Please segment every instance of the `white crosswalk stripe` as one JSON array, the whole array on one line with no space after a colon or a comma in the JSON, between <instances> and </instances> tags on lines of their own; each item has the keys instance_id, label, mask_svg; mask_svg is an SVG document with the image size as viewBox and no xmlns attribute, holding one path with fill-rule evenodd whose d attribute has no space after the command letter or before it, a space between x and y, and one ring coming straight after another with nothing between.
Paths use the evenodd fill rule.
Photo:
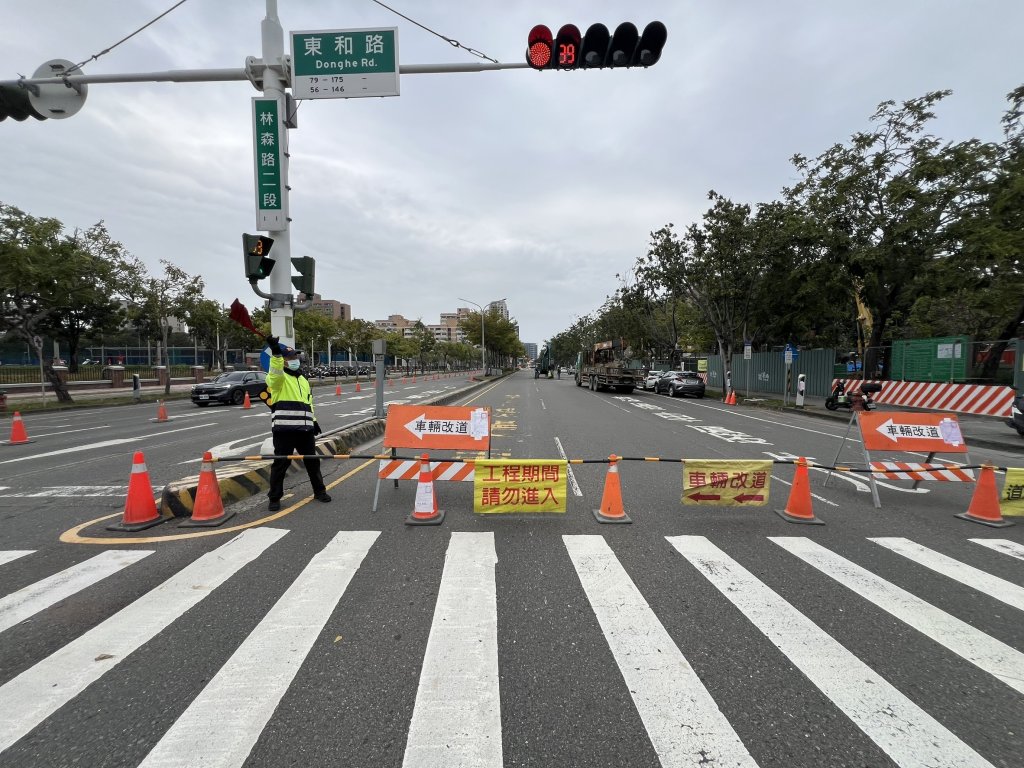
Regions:
<instances>
[{"instance_id":1,"label":"white crosswalk stripe","mask_svg":"<svg viewBox=\"0 0 1024 768\"><path fill-rule=\"evenodd\" d=\"M959 767L992 766L918 706L706 538L701 536L668 536L668 541L688 560L817 686L841 710L900 766Z\"/></svg>"},{"instance_id":2,"label":"white crosswalk stripe","mask_svg":"<svg viewBox=\"0 0 1024 768\"><path fill-rule=\"evenodd\" d=\"M1024 693L1024 654L997 640L848 560L806 538L798 537L769 537L770 540L891 614L1002 681L1019 692Z\"/></svg>"},{"instance_id":3,"label":"white crosswalk stripe","mask_svg":"<svg viewBox=\"0 0 1024 768\"><path fill-rule=\"evenodd\" d=\"M493 533L452 533L419 682L403 763L408 768L499 768L503 765L498 677L497 605L494 569L497 561Z\"/></svg>"},{"instance_id":4,"label":"white crosswalk stripe","mask_svg":"<svg viewBox=\"0 0 1024 768\"><path fill-rule=\"evenodd\" d=\"M33 554L35 550L5 550L0 552L0 565L2 565L28 555Z\"/></svg>"},{"instance_id":5,"label":"white crosswalk stripe","mask_svg":"<svg viewBox=\"0 0 1024 768\"><path fill-rule=\"evenodd\" d=\"M152 554L152 550L109 550L47 578L0 599L0 633L54 604Z\"/></svg>"},{"instance_id":6,"label":"white crosswalk stripe","mask_svg":"<svg viewBox=\"0 0 1024 768\"><path fill-rule=\"evenodd\" d=\"M663 766L691 766L699 763L720 766L753 766L757 765L690 665L683 656L602 537L597 535L562 536L570 557Z\"/></svg>"},{"instance_id":7,"label":"white crosswalk stripe","mask_svg":"<svg viewBox=\"0 0 1024 768\"><path fill-rule=\"evenodd\" d=\"M986 679L976 689L1005 703L1024 695L1024 649L1017 649L897 585L900 572L912 574L920 564L1013 606L1022 588L904 538L869 538L906 559L888 557L886 579L843 555L839 543L826 548L807 537L767 536L762 547L793 566L793 574L810 566L833 581L835 592L797 589L785 599L754 575L756 553L735 559L705 536L671 536L659 541L667 566L714 585L704 592L730 610L752 640L817 698L823 694L849 722L845 729L898 766L980 768L991 766L987 733L953 734L948 712L931 712L927 683L915 689L924 701L913 700L859 658L860 647L846 647L804 614L800 599L845 594L850 602L873 605L916 630L918 653L950 651L969 662L954 673ZM555 547L571 585L551 583L553 600L583 590L567 604L596 617L595 640L611 650L610 673L594 671L599 685L622 686L621 699L633 706L659 765L668 768L708 765L747 768L773 764L778 755L727 716L738 704L723 698L725 688L714 664L694 669L668 630L678 624L671 601L659 601L636 585L655 583L632 576L610 535L564 535ZM195 765L231 768L280 755L266 737L289 732L276 727L279 709L306 663L314 664L312 651L338 607L363 592L363 583L349 589L360 570L392 555L381 545L381 531L341 531L330 538L258 620L222 665L190 681L194 689L173 724L164 723L145 746L150 752L115 764L159 768ZM408 729L390 759L393 765L401 754L403 768L498 768L528 752L520 712L502 712L503 679L518 667L500 668L500 631L519 629L503 623L498 565L501 541L491 532L451 532L440 576L428 576L423 588L436 595L433 606L418 605L425 645L420 668L409 668L408 683L419 681L404 703ZM216 590L249 564L246 576L264 574L263 554L282 558L287 550L267 551L288 531L254 527L196 559L155 588L0 686L0 754L48 720L61 725L65 706L123 660L162 633L171 643L189 619L177 620L209 596L212 610L246 580L236 579L230 589ZM63 600L88 604L107 578L152 555L152 550L114 550L104 552L0 598L0 632L45 612ZM993 551L990 558L1019 557L1024 547L1008 539L969 539ZM40 730L16 749L32 746L38 759L47 757ZM187 643L199 653L216 643L216 637L189 635ZM0 551L0 564L34 553L30 550ZM531 641L543 642L544 626L531 627ZM133 675L166 674L166 670L135 669ZM324 752L325 758L352 759L352 754ZM566 706L590 706L569 696ZM401 703L390 699L386 706L402 711ZM330 749L330 732L318 744ZM515 737L502 731L516 723Z\"/></svg>"},{"instance_id":8,"label":"white crosswalk stripe","mask_svg":"<svg viewBox=\"0 0 1024 768\"><path fill-rule=\"evenodd\" d=\"M326 548L316 555L264 618L141 764L145 768L200 765L210 768L242 765L329 617L380 532L339 532Z\"/></svg>"},{"instance_id":9,"label":"white crosswalk stripe","mask_svg":"<svg viewBox=\"0 0 1024 768\"><path fill-rule=\"evenodd\" d=\"M1024 610L1024 588L918 544L906 538L894 537L882 537L869 539L915 562L1016 608Z\"/></svg>"},{"instance_id":10,"label":"white crosswalk stripe","mask_svg":"<svg viewBox=\"0 0 1024 768\"><path fill-rule=\"evenodd\" d=\"M1024 545L1005 539L969 539L973 542L1018 559L1024 560Z\"/></svg>"},{"instance_id":11,"label":"white crosswalk stripe","mask_svg":"<svg viewBox=\"0 0 1024 768\"><path fill-rule=\"evenodd\" d=\"M288 532L283 530L262 528L247 530L217 549L202 556L164 583L47 658L0 687L0 712L6 713L0 721L0 752L8 747L184 613L205 598L232 575Z\"/></svg>"}]
</instances>

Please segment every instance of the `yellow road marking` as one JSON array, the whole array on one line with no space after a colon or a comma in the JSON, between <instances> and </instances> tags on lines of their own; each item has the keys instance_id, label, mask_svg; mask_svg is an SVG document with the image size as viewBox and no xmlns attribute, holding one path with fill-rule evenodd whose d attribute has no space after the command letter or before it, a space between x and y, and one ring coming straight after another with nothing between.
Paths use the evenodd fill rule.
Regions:
<instances>
[{"instance_id":1,"label":"yellow road marking","mask_svg":"<svg viewBox=\"0 0 1024 768\"><path fill-rule=\"evenodd\" d=\"M61 534L60 541L65 543L109 545L130 544L147 544L157 542L174 541L232 533L274 521L284 517L312 501L313 496L309 496L276 513L242 524L228 527L162 536L140 536L131 538L115 537L93 537L80 535L80 531L100 522L117 517L122 513L103 516L79 525ZM325 486L330 489L353 476L367 467L377 464L377 460L369 460Z\"/></svg>"}]
</instances>

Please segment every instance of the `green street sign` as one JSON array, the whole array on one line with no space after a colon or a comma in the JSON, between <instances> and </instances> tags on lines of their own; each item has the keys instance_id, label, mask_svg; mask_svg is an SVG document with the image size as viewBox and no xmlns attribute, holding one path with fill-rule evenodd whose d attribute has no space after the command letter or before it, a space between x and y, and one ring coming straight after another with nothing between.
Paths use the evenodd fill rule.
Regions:
<instances>
[{"instance_id":1,"label":"green street sign","mask_svg":"<svg viewBox=\"0 0 1024 768\"><path fill-rule=\"evenodd\" d=\"M398 27L380 29L352 29L291 32L292 92L295 99L399 96Z\"/></svg>"},{"instance_id":2,"label":"green street sign","mask_svg":"<svg viewBox=\"0 0 1024 768\"><path fill-rule=\"evenodd\" d=\"M286 134L281 121L282 103L276 98L253 97L252 101L254 134L255 182L256 193L257 229L265 231L281 231L287 229L287 213L284 208L282 181L283 144Z\"/></svg>"}]
</instances>

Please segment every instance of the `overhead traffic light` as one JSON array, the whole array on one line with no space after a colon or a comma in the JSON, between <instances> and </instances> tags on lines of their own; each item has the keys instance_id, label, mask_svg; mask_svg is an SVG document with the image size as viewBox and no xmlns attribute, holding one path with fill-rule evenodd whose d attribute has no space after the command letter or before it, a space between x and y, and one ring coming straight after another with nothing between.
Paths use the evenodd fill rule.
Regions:
<instances>
[{"instance_id":1,"label":"overhead traffic light","mask_svg":"<svg viewBox=\"0 0 1024 768\"><path fill-rule=\"evenodd\" d=\"M83 107L88 91L88 84L69 82L68 75L83 74L80 67L65 59L52 59L38 67L31 78L22 78L18 81L0 85L0 122L9 117L19 122L31 117L41 121L48 119L64 119L77 113ZM37 83L32 81L44 78L50 79L64 77L63 83Z\"/></svg>"},{"instance_id":2,"label":"overhead traffic light","mask_svg":"<svg viewBox=\"0 0 1024 768\"><path fill-rule=\"evenodd\" d=\"M538 25L532 29L528 38L527 62L535 69L561 69L652 66L658 61L667 38L667 29L661 21L653 21L646 26L641 34L633 23L627 22L618 25L612 35L604 24L597 23L590 26L582 37L576 25L566 24L560 30L554 39L548 26Z\"/></svg>"},{"instance_id":3,"label":"overhead traffic light","mask_svg":"<svg viewBox=\"0 0 1024 768\"><path fill-rule=\"evenodd\" d=\"M298 291L305 294L308 299L314 294L315 288L315 259L308 256L304 256L291 259L292 264L300 274L296 277L292 277L292 284Z\"/></svg>"},{"instance_id":4,"label":"overhead traffic light","mask_svg":"<svg viewBox=\"0 0 1024 768\"><path fill-rule=\"evenodd\" d=\"M275 260L268 257L274 242L274 239L261 235L244 234L243 233L243 247L245 263L245 275L251 281L262 279L270 276L275 264Z\"/></svg>"},{"instance_id":5,"label":"overhead traffic light","mask_svg":"<svg viewBox=\"0 0 1024 768\"><path fill-rule=\"evenodd\" d=\"M35 110L30 102L28 90L16 85L0 85L0 122L9 117L17 121L25 121L29 116L41 121L47 118Z\"/></svg>"}]
</instances>

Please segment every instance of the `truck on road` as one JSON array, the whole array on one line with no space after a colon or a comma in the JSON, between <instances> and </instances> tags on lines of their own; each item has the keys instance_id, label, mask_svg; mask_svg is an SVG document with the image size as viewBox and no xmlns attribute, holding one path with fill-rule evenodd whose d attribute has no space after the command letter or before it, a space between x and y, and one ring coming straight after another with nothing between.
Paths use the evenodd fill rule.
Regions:
<instances>
[{"instance_id":1,"label":"truck on road","mask_svg":"<svg viewBox=\"0 0 1024 768\"><path fill-rule=\"evenodd\" d=\"M591 391L602 391L609 389L628 394L641 385L643 373L641 361L633 359L630 348L620 339L597 342L592 349L579 353L576 367L575 382L577 386L587 385Z\"/></svg>"}]
</instances>

